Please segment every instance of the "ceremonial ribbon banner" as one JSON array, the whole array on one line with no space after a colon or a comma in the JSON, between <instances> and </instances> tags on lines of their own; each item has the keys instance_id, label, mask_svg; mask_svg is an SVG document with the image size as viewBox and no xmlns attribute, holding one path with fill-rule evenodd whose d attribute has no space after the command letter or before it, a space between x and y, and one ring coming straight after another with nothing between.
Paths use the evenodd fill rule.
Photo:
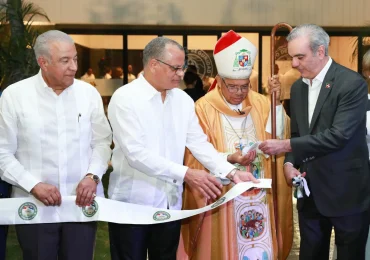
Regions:
<instances>
[{"instance_id":1,"label":"ceremonial ribbon banner","mask_svg":"<svg viewBox=\"0 0 370 260\"><path fill-rule=\"evenodd\" d=\"M192 210L169 210L150 207L136 204L133 204L97 197L91 205L84 207L78 207L75 203L76 196L71 196L63 197L61 206L46 206L33 197L22 198L0 199L0 206L1 211L0 218L0 225L30 224L45 223L80 222L101 221L125 224L152 224L168 222L187 218L207 211L215 208L233 199L245 191L252 188L271 188L271 179L260 179L260 183L245 182L237 184L224 195L215 202L203 208Z\"/></svg>"}]
</instances>

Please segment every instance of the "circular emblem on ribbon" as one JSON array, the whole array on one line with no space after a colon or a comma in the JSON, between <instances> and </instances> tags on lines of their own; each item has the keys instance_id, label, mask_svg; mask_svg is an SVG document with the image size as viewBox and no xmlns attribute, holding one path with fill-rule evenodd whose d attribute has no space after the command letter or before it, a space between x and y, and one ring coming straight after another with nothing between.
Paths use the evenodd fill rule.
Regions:
<instances>
[{"instance_id":1,"label":"circular emblem on ribbon","mask_svg":"<svg viewBox=\"0 0 370 260\"><path fill-rule=\"evenodd\" d=\"M84 207L82 207L82 211L85 216L88 217L93 217L96 213L98 210L98 203L94 200L91 204Z\"/></svg>"},{"instance_id":2,"label":"circular emblem on ribbon","mask_svg":"<svg viewBox=\"0 0 370 260\"><path fill-rule=\"evenodd\" d=\"M169 213L164 211L156 211L158 212L154 213L153 218L156 221L163 221L169 219L171 218L169 217L171 217Z\"/></svg>"},{"instance_id":3,"label":"circular emblem on ribbon","mask_svg":"<svg viewBox=\"0 0 370 260\"><path fill-rule=\"evenodd\" d=\"M18 210L19 217L24 220L32 220L37 214L37 207L34 203L28 202L26 202L21 205Z\"/></svg>"},{"instance_id":4,"label":"circular emblem on ribbon","mask_svg":"<svg viewBox=\"0 0 370 260\"><path fill-rule=\"evenodd\" d=\"M211 207L212 209L218 206L224 202L226 198L224 197L221 198L215 202L214 203Z\"/></svg>"}]
</instances>

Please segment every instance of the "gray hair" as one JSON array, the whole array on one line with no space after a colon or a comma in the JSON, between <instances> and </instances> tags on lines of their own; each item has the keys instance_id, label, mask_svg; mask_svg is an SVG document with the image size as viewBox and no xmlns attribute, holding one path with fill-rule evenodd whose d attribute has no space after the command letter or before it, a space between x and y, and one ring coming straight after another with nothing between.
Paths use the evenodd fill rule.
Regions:
<instances>
[{"instance_id":1,"label":"gray hair","mask_svg":"<svg viewBox=\"0 0 370 260\"><path fill-rule=\"evenodd\" d=\"M362 63L364 71L365 70L366 70L370 71L370 49L364 54Z\"/></svg>"},{"instance_id":2,"label":"gray hair","mask_svg":"<svg viewBox=\"0 0 370 260\"><path fill-rule=\"evenodd\" d=\"M70 36L63 32L56 30L50 30L38 36L35 42L35 44L33 48L35 53L36 59L38 59L41 55L49 60L50 60L51 57L50 48L51 43L56 42L65 42L69 43L74 44L73 40Z\"/></svg>"},{"instance_id":3,"label":"gray hair","mask_svg":"<svg viewBox=\"0 0 370 260\"><path fill-rule=\"evenodd\" d=\"M179 48L180 50L184 51L184 49L180 44L173 40L165 37L157 37L149 42L145 47L143 51L143 63L144 67L146 66L150 59L163 59L166 53L166 46L170 44L175 46Z\"/></svg>"},{"instance_id":4,"label":"gray hair","mask_svg":"<svg viewBox=\"0 0 370 260\"><path fill-rule=\"evenodd\" d=\"M319 26L314 24L303 24L296 27L291 31L287 37L287 41L289 42L295 39L296 38L303 36L308 36L309 38L310 48L315 56L319 47L319 46L323 45L325 49L325 56L328 56L328 46L329 48L330 39L329 35Z\"/></svg>"}]
</instances>

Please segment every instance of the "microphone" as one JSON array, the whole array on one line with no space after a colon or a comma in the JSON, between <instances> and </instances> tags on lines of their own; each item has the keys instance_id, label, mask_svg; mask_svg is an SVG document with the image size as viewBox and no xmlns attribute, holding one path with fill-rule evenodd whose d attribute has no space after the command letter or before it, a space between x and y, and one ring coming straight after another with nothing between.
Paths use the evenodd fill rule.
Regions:
<instances>
[{"instance_id":1,"label":"microphone","mask_svg":"<svg viewBox=\"0 0 370 260\"><path fill-rule=\"evenodd\" d=\"M245 114L245 112L240 110L241 109L238 109L238 113L241 115Z\"/></svg>"}]
</instances>

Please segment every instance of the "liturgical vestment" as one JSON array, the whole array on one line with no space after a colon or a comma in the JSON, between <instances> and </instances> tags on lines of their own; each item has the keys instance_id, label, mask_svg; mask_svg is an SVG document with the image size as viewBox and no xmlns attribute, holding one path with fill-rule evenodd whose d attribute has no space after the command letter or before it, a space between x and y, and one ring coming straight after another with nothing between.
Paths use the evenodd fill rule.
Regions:
<instances>
[{"instance_id":1,"label":"liturgical vestment","mask_svg":"<svg viewBox=\"0 0 370 260\"><path fill-rule=\"evenodd\" d=\"M188 259L199 260L252 260L257 259L264 260L277 259L277 244L272 194L272 189L256 189L247 191L233 200L211 211L184 220L182 224L180 243L177 255L178 260ZM265 131L270 112L270 102L268 98L251 90L241 105L241 109L244 113L236 113L227 103L223 97L218 87L196 102L196 112L200 123L209 140L218 151L226 155L234 153L242 138L245 145L272 138L270 134ZM291 248L293 236L292 197L291 188L287 186L284 178L283 169L284 156L277 156L277 179L279 231L283 239L283 250L281 250L279 259L286 259ZM256 178L271 178L271 158L259 153L251 166L247 168ZM185 185L183 204L183 209L193 209L205 206L213 202L207 200L198 192ZM205 169L200 164L187 149L185 157L185 165L197 169ZM290 138L290 124L289 119L285 114L282 119L284 121L283 138ZM231 189L232 185L223 186L222 195ZM239 128L237 122L243 122ZM237 165L241 170L246 168Z\"/></svg>"}]
</instances>

